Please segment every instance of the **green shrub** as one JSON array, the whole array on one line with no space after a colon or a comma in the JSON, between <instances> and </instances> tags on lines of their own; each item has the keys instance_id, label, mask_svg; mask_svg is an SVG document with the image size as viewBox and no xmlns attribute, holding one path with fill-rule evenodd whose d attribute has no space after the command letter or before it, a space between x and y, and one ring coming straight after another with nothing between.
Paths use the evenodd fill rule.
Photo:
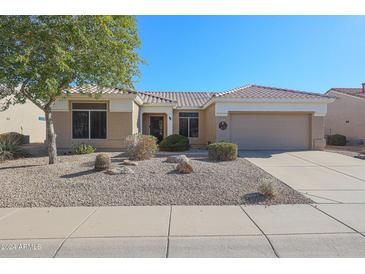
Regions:
<instances>
[{"instance_id":1,"label":"green shrub","mask_svg":"<svg viewBox=\"0 0 365 274\"><path fill-rule=\"evenodd\" d=\"M327 136L327 143L328 145L341 146L345 146L346 144L346 136L338 134L333 134L335 135L331 135Z\"/></svg>"},{"instance_id":2,"label":"green shrub","mask_svg":"<svg viewBox=\"0 0 365 274\"><path fill-rule=\"evenodd\" d=\"M75 146L73 151L75 155L76 154L90 154L95 152L96 150L96 148L91 145L87 144L80 144L76 146Z\"/></svg>"},{"instance_id":3,"label":"green shrub","mask_svg":"<svg viewBox=\"0 0 365 274\"><path fill-rule=\"evenodd\" d=\"M105 153L101 153L96 156L95 163L95 170L98 171L106 170L110 168L111 164L111 159L109 155Z\"/></svg>"},{"instance_id":4,"label":"green shrub","mask_svg":"<svg viewBox=\"0 0 365 274\"><path fill-rule=\"evenodd\" d=\"M10 134L3 137L0 140L0 162L2 161L9 160L26 157L30 157L31 155L19 145L19 135L14 135Z\"/></svg>"},{"instance_id":5,"label":"green shrub","mask_svg":"<svg viewBox=\"0 0 365 274\"><path fill-rule=\"evenodd\" d=\"M149 159L155 156L156 153L158 148L157 143L157 138L151 135L134 134L127 137L126 140L127 154L129 159L132 160L144 160Z\"/></svg>"},{"instance_id":6,"label":"green shrub","mask_svg":"<svg viewBox=\"0 0 365 274\"><path fill-rule=\"evenodd\" d=\"M160 150L163 151L168 151L172 152L181 151L185 151L189 149L189 139L186 137L181 135L175 134L173 134L163 139L159 145Z\"/></svg>"},{"instance_id":7,"label":"green shrub","mask_svg":"<svg viewBox=\"0 0 365 274\"><path fill-rule=\"evenodd\" d=\"M218 161L229 161L236 160L237 158L237 145L232 143L228 143L220 142L219 143L215 143L208 145L208 156L209 160Z\"/></svg>"},{"instance_id":8,"label":"green shrub","mask_svg":"<svg viewBox=\"0 0 365 274\"><path fill-rule=\"evenodd\" d=\"M23 145L25 142L25 136L22 134L15 132L6 132L8 133L4 133L0 134L0 141L4 140L8 140L11 139L13 144L16 145Z\"/></svg>"}]
</instances>

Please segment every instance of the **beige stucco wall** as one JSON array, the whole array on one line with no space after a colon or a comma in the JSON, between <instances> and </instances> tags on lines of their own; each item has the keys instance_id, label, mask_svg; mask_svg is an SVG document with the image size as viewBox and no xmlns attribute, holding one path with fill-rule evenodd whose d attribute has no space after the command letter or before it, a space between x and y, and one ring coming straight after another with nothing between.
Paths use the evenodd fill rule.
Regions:
<instances>
[{"instance_id":1,"label":"beige stucco wall","mask_svg":"<svg viewBox=\"0 0 365 274\"><path fill-rule=\"evenodd\" d=\"M312 149L320 150L324 149L326 143L324 138L325 134L325 118L322 116L313 116L312 114L311 121L311 127Z\"/></svg>"},{"instance_id":2,"label":"beige stucco wall","mask_svg":"<svg viewBox=\"0 0 365 274\"><path fill-rule=\"evenodd\" d=\"M220 141L229 142L230 140L230 127L229 116L217 116L215 120L216 138L216 142L222 142ZM227 123L227 127L225 130L221 130L219 127L219 123L223 121Z\"/></svg>"},{"instance_id":3,"label":"beige stucco wall","mask_svg":"<svg viewBox=\"0 0 365 274\"><path fill-rule=\"evenodd\" d=\"M44 112L32 103L28 101L24 104L19 104L10 106L6 111L0 111L0 133L11 132L16 132L31 136L30 137L30 142L33 143L44 142L46 134L46 125L45 121L39 120L39 117L44 117ZM0 106L1 106L4 101L0 101Z\"/></svg>"},{"instance_id":4,"label":"beige stucco wall","mask_svg":"<svg viewBox=\"0 0 365 274\"><path fill-rule=\"evenodd\" d=\"M358 98L351 96L338 93L331 91L327 95L336 96L336 100L332 103L328 105L328 109L327 114L325 118L325 135L336 134L341 134L346 136L348 140L365 140L365 99Z\"/></svg>"},{"instance_id":5,"label":"beige stucco wall","mask_svg":"<svg viewBox=\"0 0 365 274\"><path fill-rule=\"evenodd\" d=\"M55 130L57 137L57 145L58 149L65 150L72 149L73 146L82 143L92 144L94 146L99 149L108 149L117 150L125 147L125 139L127 136L132 134L134 125L133 118L135 114L131 112L110 112L108 109L107 116L107 139L93 139L89 140L85 139L72 139L72 111L54 111L53 115Z\"/></svg>"},{"instance_id":6,"label":"beige stucco wall","mask_svg":"<svg viewBox=\"0 0 365 274\"><path fill-rule=\"evenodd\" d=\"M215 104L212 104L204 110L204 119L206 139L206 143L211 142L209 143L214 143L216 140L216 123L215 108Z\"/></svg>"},{"instance_id":7,"label":"beige stucco wall","mask_svg":"<svg viewBox=\"0 0 365 274\"><path fill-rule=\"evenodd\" d=\"M133 101L132 122L132 133L135 134L139 132L139 115L140 107L134 102Z\"/></svg>"}]
</instances>

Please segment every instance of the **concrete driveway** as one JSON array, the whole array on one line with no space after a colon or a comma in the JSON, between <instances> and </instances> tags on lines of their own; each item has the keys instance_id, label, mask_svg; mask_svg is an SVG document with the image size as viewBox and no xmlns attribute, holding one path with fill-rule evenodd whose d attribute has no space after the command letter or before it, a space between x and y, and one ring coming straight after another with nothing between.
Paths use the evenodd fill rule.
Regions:
<instances>
[{"instance_id":1,"label":"concrete driveway","mask_svg":"<svg viewBox=\"0 0 365 274\"><path fill-rule=\"evenodd\" d=\"M335 153L319 151L302 151L298 152L241 152L240 155L284 182L293 188L301 192L318 204L360 204L365 203L365 161Z\"/></svg>"}]
</instances>

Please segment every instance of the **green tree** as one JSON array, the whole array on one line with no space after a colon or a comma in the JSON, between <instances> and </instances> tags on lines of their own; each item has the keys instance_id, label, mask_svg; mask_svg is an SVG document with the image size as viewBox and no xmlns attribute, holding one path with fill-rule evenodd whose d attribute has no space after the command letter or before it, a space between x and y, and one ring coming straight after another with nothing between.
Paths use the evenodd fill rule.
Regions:
<instances>
[{"instance_id":1,"label":"green tree","mask_svg":"<svg viewBox=\"0 0 365 274\"><path fill-rule=\"evenodd\" d=\"M106 87L110 86L133 89L134 80L139 76L139 64L142 60L136 51L140 46L135 17L131 16L0 16L0 99L6 98L3 110L13 104L24 103L28 99L44 111L46 120L46 125L49 159L50 164L55 163L57 158L56 137L54 130L51 107L57 97L62 96L70 85L96 85L100 87Z\"/></svg>"}]
</instances>

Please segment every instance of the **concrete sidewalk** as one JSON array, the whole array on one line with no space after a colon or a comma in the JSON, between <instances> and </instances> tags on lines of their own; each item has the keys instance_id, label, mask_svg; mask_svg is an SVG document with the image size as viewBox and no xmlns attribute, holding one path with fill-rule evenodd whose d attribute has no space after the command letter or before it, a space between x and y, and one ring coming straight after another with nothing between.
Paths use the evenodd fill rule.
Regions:
<instances>
[{"instance_id":1,"label":"concrete sidewalk","mask_svg":"<svg viewBox=\"0 0 365 274\"><path fill-rule=\"evenodd\" d=\"M365 257L365 223L364 204L341 205L335 204L321 205L282 205L265 207L261 206L193 206L119 207L107 207L93 208L89 207L0 209L0 257L170 257Z\"/></svg>"}]
</instances>

